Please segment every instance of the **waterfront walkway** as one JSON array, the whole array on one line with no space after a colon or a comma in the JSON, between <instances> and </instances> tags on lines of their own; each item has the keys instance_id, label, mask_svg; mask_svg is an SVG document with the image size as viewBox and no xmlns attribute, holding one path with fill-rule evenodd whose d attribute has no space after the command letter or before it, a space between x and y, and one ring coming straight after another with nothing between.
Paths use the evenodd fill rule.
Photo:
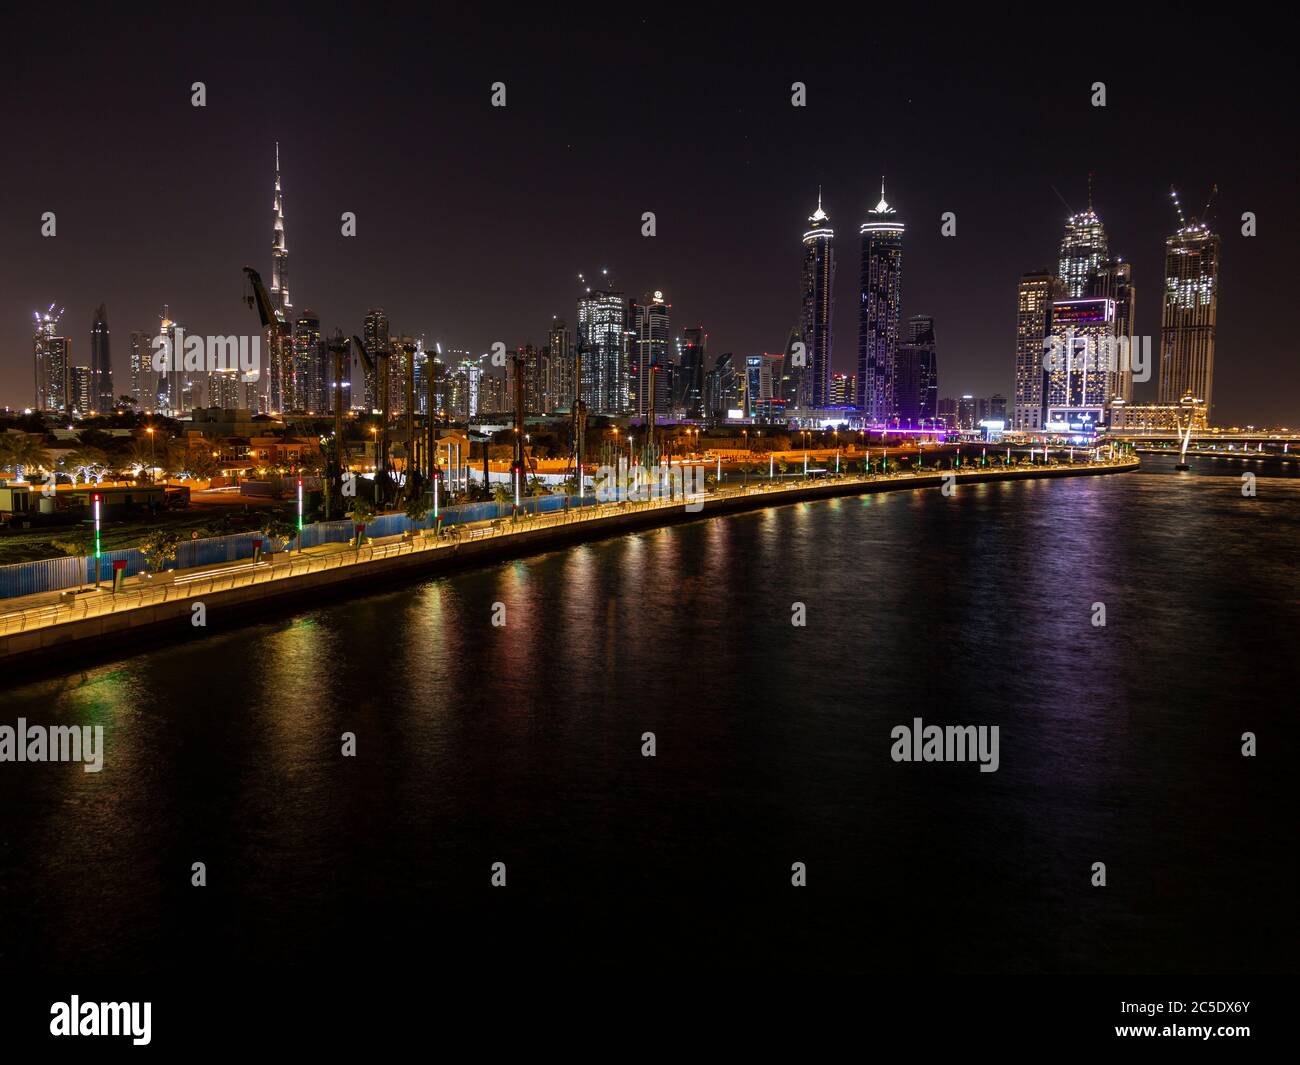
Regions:
<instances>
[{"instance_id":1,"label":"waterfront walkway","mask_svg":"<svg viewBox=\"0 0 1300 1065\"><path fill-rule=\"evenodd\" d=\"M252 588L263 597L304 584L300 579L320 575L326 583L395 568L385 563L452 560L460 554L471 556L508 551L513 540L525 555L552 537L538 535L552 530L580 535L586 525L593 537L618 534L624 524L646 525L804 500L908 488L933 488L954 474L957 483L1120 472L1138 468L1135 459L1106 462L1052 463L1038 466L976 467L960 470L910 470L880 474L803 479L786 476L777 481L754 477L746 484L728 486L704 493L696 501L667 497L638 502L610 502L546 514L449 526L371 542L359 547L334 543L263 558L127 578L121 591L114 593L110 585L88 586L6 600L0 614L0 657L46 645L41 636L61 626L72 626L66 636L79 639L73 628L93 637L104 627L77 625L99 618L123 622L112 629L133 626L136 622L120 616L142 613L156 618L160 606L172 618L189 612L187 604L220 600L230 593Z\"/></svg>"}]
</instances>

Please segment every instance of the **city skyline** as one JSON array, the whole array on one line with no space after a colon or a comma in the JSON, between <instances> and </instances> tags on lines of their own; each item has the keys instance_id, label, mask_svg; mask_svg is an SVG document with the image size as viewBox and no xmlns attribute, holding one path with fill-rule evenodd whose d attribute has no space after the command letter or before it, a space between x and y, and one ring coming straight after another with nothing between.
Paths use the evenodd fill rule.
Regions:
<instances>
[{"instance_id":1,"label":"city skyline","mask_svg":"<svg viewBox=\"0 0 1300 1065\"><path fill-rule=\"evenodd\" d=\"M239 301L237 268L247 262L275 279L265 234L266 184L279 143L298 304L316 309L323 332L357 333L369 308L383 307L399 332L471 352L545 344L550 321L576 317L579 270L603 267L626 295L662 289L674 306L673 320L707 330L711 357L781 351L800 310L798 264L791 249L820 185L825 212L855 226L876 202L880 172L890 175L891 201L907 220L907 289L901 313L931 315L942 338L943 393L1014 394L1016 287L1023 272L1054 263L1063 221L1087 203L1088 183L1112 247L1123 252L1141 292L1133 332L1159 338L1165 242L1176 227L1167 192L1172 182L1195 204L1213 183L1220 187L1211 222L1222 239L1223 285L1216 346L1215 407L1223 422L1277 424L1297 421L1289 343L1278 315L1287 229L1296 223L1279 204L1287 145L1269 143L1277 165L1244 167L1231 145L1230 100L1211 98L1190 119L1186 137L1133 175L1125 150L1151 118L1121 106L1114 82L1108 108L1092 108L1082 85L1073 121L1091 129L1096 148L1080 156L1058 152L1048 115L989 136L1019 153L1003 174L976 159L971 132L958 128L963 102L902 72L881 101L951 165L942 175L919 163L897 130L821 143L815 166L768 171L755 123L776 123L776 133L839 128L847 112L838 100L846 73L832 73L803 109L791 106L788 89L797 72L769 79L770 114L753 115L756 78L735 72L745 102L739 127L711 134L716 162L684 179L667 166L608 185L577 167L558 180L544 165L534 181L520 182L504 174L504 142L534 137L520 126L535 112L537 55L516 40L509 45L521 63L504 109L489 104L490 76L459 60L446 98L401 98L362 87L346 99L326 92L330 112L348 128L372 115L381 134L417 108L472 147L454 167L421 171L427 155L419 140L393 133L394 168L360 156L340 171L318 165L330 138L319 115L296 112L292 93L283 115L249 114L247 86L210 85L207 108L192 108L180 59L105 92L158 98L174 140L193 122L209 123L193 135L221 164L186 168L184 182L165 180L166 167L129 179L112 166L88 182L68 147L77 137L35 132L51 166L15 175L2 232L11 250L0 294L0 402L20 409L31 403L31 312L58 301L76 365L88 363L90 316L102 303L122 338L154 321L165 303L193 334L255 333L255 317ZM663 103L681 119L664 144L686 143L734 99L727 82L692 109L690 86L673 85ZM841 322L829 374L856 372L854 330L842 310L857 298L857 269L836 276ZM590 101L577 80L560 74L552 87L590 120L640 95L635 84ZM561 120L532 158L561 162L590 145L594 133ZM115 393L123 393L125 343L114 345ZM1238 218L1246 210L1260 218L1258 237L1241 237ZM58 215L58 236L40 237L40 216L49 209ZM341 212L357 213L357 237L340 236ZM643 212L656 213L656 236L640 236ZM944 211L956 215L956 237L939 234ZM1155 376L1134 401L1156 402ZM247 47L218 31L210 46ZM969 62L947 54L952 72L969 71ZM1003 86L990 81L991 107Z\"/></svg>"}]
</instances>

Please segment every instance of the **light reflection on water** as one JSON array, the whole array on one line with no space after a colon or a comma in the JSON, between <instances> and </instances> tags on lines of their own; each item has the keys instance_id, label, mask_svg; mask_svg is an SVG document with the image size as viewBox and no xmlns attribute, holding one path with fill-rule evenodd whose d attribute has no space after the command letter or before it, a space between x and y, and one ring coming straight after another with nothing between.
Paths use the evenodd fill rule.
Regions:
<instances>
[{"instance_id":1,"label":"light reflection on water","mask_svg":"<svg viewBox=\"0 0 1300 1065\"><path fill-rule=\"evenodd\" d=\"M646 895L672 920L661 949L706 939L727 963L804 951L860 967L978 970L1279 968L1286 935L1259 938L1245 926L1295 927L1286 889L1296 874L1279 818L1287 805L1283 758L1247 763L1236 751L1247 728L1290 750L1295 677L1280 644L1300 630L1294 548L1300 527L1300 479L1261 476L1259 498L1242 500L1237 467L1176 475L1158 458L1136 475L959 487L951 500L932 490L799 504L620 537L450 576L227 633L210 614L211 635L80 671L70 655L53 662L58 675L5 692L3 720L104 724L107 768L99 776L64 766L2 766L0 796L6 811L0 894L31 919L0 929L0 965L150 967L194 948L249 962L290 954L304 962L327 955L339 925L366 929L386 944L380 914L437 909L457 928L483 919L477 885L488 862L504 855L526 897L579 908L595 929ZM1002 769L985 776L968 766L899 766L888 760L889 728L918 716L932 723L999 724ZM755 942L745 923L770 918L794 856L814 870L820 905ZM455 951L455 932L432 921L407 929L417 944ZM1117 886L1100 896L1085 884L1092 860L1107 860ZM214 889L199 900L187 885L191 861L206 860ZM639 757L643 732L656 732L658 757ZM357 735L358 758L340 758L343 732ZM1107 627L1090 625L1093 603L1106 603ZM792 603L806 604L807 626L791 626ZM492 626L493 603L505 604L506 625Z\"/></svg>"}]
</instances>

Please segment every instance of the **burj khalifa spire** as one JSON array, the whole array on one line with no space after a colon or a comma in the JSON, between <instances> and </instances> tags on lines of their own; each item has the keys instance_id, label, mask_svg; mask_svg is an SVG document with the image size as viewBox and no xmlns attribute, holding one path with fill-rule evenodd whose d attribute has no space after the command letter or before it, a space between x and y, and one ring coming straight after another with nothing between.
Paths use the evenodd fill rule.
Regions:
<instances>
[{"instance_id":1,"label":"burj khalifa spire","mask_svg":"<svg viewBox=\"0 0 1300 1065\"><path fill-rule=\"evenodd\" d=\"M287 282L287 265L288 255L285 234L285 220L279 158L278 142L276 142L276 161L274 191L273 254L271 296L276 308L282 312L286 321L290 318L289 312L292 307Z\"/></svg>"}]
</instances>

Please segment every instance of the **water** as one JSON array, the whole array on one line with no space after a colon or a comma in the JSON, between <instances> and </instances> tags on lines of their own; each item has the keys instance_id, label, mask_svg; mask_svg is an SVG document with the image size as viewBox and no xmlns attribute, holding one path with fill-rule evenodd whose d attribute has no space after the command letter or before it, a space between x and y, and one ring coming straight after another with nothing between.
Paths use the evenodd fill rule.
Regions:
<instances>
[{"instance_id":1,"label":"water","mask_svg":"<svg viewBox=\"0 0 1300 1065\"><path fill-rule=\"evenodd\" d=\"M11 665L0 723L103 724L107 743L103 773L52 765L0 764L0 972L151 974L192 962L230 973L392 965L556 967L592 963L972 972L1276 971L1293 969L1295 696L1300 597L1293 554L1300 526L1300 479L1260 465L1259 498L1240 496L1240 463L1202 460L1190 475L1155 457L1137 474L913 492L787 506L584 545L226 631L212 610L207 637L141 646L136 656L80 668L76 653ZM1000 768L891 762L889 730L918 716L927 723L1000 725ZM1241 757L1242 732L1258 734L1259 757ZM794 861L807 863L808 888L789 886ZM356 733L358 757L340 757L340 735ZM507 889L488 884L495 861L507 863ZM189 886L194 861L206 862L208 887ZM1106 862L1107 887L1089 885L1095 861ZM655 733L657 757L641 757L642 733ZM807 627L791 626L793 603L806 605ZM1106 604L1106 627L1090 624L1096 602Z\"/></svg>"}]
</instances>

